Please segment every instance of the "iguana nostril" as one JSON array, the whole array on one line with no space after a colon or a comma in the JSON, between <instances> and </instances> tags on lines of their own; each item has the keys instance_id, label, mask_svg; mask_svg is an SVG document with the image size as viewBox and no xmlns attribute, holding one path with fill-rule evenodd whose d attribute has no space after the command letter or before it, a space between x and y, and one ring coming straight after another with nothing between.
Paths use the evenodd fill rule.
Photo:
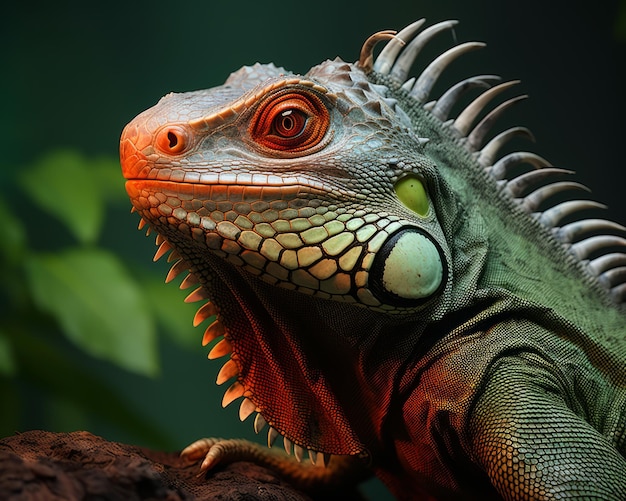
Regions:
<instances>
[{"instance_id":1,"label":"iguana nostril","mask_svg":"<svg viewBox=\"0 0 626 501\"><path fill-rule=\"evenodd\" d=\"M155 146L162 152L171 155L176 155L187 151L190 144L189 134L184 127L177 125L172 125L162 129L156 133L155 142Z\"/></svg>"}]
</instances>

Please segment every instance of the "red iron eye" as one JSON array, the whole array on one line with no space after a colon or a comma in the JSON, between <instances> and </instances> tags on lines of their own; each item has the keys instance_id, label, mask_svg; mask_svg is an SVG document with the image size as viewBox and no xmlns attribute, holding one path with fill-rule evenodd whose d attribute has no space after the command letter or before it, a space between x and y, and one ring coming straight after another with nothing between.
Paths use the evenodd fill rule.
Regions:
<instances>
[{"instance_id":1,"label":"red iron eye","mask_svg":"<svg viewBox=\"0 0 626 501\"><path fill-rule=\"evenodd\" d=\"M253 115L249 128L249 133L252 139L263 148L282 154L303 153L308 153L321 143L330 124L329 112L320 98L311 93L287 91L273 96L266 100Z\"/></svg>"},{"instance_id":2,"label":"red iron eye","mask_svg":"<svg viewBox=\"0 0 626 501\"><path fill-rule=\"evenodd\" d=\"M155 141L155 145L161 152L172 155L176 155L185 151L190 143L188 131L180 126L170 126L162 128L159 132L158 130Z\"/></svg>"}]
</instances>

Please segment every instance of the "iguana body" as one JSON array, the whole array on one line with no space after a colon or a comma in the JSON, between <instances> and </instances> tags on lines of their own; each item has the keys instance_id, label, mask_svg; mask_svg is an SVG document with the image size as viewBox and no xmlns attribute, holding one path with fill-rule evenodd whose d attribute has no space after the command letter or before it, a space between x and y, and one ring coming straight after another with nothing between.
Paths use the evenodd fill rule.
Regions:
<instances>
[{"instance_id":1,"label":"iguana body","mask_svg":"<svg viewBox=\"0 0 626 501\"><path fill-rule=\"evenodd\" d=\"M225 395L224 406L242 396L241 419L256 412L255 429L270 425L270 440L280 433L297 457L350 456L369 466L399 498L485 499L626 498L626 312L626 241L618 235L625 229L608 221L584 218L600 205L587 201L556 202L552 195L581 186L561 179L567 174L528 152L503 153L503 144L529 132L518 127L492 137L487 135L495 118L516 99L505 102L483 117L484 106L509 86L488 75L467 79L431 101L432 86L443 69L457 56L482 44L461 44L436 59L417 79L406 79L416 54L431 37L454 26L448 21L423 30L421 20L399 33L372 63L373 44L392 37L387 31L367 41L358 64L327 60L300 77L268 64L242 68L217 89L169 95L127 125L121 140L122 165L132 205L159 236L157 258L171 250L177 260L168 279L187 269L191 273L180 286L201 285L188 300L210 300L199 310L195 323L217 315L205 332L204 344L223 336L208 357L230 356L218 376L218 384L235 379ZM238 444L230 456L212 442L195 444L188 452L193 457L209 452L205 467L221 455L237 457ZM476 99L462 108L458 99L469 90Z\"/></svg>"}]
</instances>

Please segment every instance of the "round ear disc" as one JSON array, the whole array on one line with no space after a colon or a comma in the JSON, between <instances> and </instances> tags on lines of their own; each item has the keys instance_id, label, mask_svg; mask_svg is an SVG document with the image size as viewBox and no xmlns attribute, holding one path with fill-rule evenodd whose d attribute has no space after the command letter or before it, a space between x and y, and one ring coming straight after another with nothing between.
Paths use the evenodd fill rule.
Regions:
<instances>
[{"instance_id":1,"label":"round ear disc","mask_svg":"<svg viewBox=\"0 0 626 501\"><path fill-rule=\"evenodd\" d=\"M429 236L415 228L407 228L399 231L391 236L383 245L374 260L370 273L370 289L379 300L389 304L396 304L400 306L409 306L419 304L440 290L445 281L446 269L445 262L441 249Z\"/></svg>"}]
</instances>

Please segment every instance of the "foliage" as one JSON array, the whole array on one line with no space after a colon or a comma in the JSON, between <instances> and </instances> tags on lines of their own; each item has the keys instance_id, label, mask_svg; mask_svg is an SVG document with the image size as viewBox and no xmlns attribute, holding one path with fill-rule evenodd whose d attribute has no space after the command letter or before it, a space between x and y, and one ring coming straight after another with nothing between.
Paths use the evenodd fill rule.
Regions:
<instances>
[{"instance_id":1,"label":"foliage","mask_svg":"<svg viewBox=\"0 0 626 501\"><path fill-rule=\"evenodd\" d=\"M13 432L29 406L26 395L33 391L52 396L52 409L84 416L97 416L143 441L161 445L169 444L167 435L144 417L92 368L100 364L143 377L156 377L160 369L157 328L162 325L178 340L186 339L180 332L188 331L192 314L181 301L180 291L173 289L164 294L157 293L157 283L162 281L149 273L130 269L127 259L121 259L116 251L102 243L107 213L117 207L128 207L118 163L108 159L90 159L72 151L56 151L21 169L0 194L0 381L3 410L0 416L0 431L4 434Z\"/></svg>"}]
</instances>

